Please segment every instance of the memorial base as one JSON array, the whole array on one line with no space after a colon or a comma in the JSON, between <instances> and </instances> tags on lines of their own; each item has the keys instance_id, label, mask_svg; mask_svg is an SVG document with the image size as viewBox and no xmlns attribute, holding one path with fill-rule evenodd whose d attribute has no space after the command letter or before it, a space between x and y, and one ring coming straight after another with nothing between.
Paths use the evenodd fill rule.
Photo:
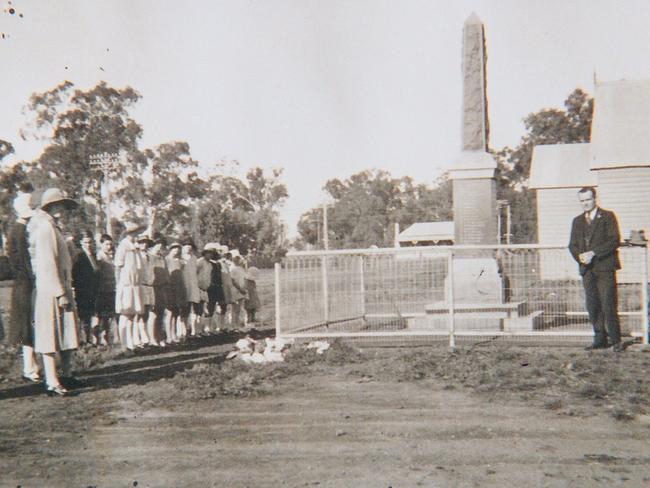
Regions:
<instances>
[{"instance_id":1,"label":"memorial base","mask_svg":"<svg viewBox=\"0 0 650 488\"><path fill-rule=\"evenodd\" d=\"M537 311L529 313L526 302L515 302L511 303L472 303L456 304L454 308L454 331L459 332L470 332L477 335L498 332L514 333L531 332L542 328L542 311ZM441 333L448 332L450 325L448 303L441 302L427 306L425 310L425 315L409 318L407 325L408 330L427 331Z\"/></svg>"},{"instance_id":2,"label":"memorial base","mask_svg":"<svg viewBox=\"0 0 650 488\"><path fill-rule=\"evenodd\" d=\"M503 280L496 259L489 257L461 257L453 259L452 273L453 277L453 297L454 303L503 303L505 299ZM445 290L449 289L447 282L448 276L445 281ZM446 300L451 299L447 295Z\"/></svg>"},{"instance_id":3,"label":"memorial base","mask_svg":"<svg viewBox=\"0 0 650 488\"><path fill-rule=\"evenodd\" d=\"M496 259L492 257L464 257L454 259L452 268L453 284L453 298L446 293L445 300L425 306L425 315L409 318L407 325L408 330L427 331L438 333L448 332L450 327L450 303L453 303L454 327L455 332L468 332L478 335L500 332L513 333L532 332L540 328L542 324L541 311L529 312L526 301L512 302L507 301L506 292ZM448 276L445 289L449 289Z\"/></svg>"}]
</instances>

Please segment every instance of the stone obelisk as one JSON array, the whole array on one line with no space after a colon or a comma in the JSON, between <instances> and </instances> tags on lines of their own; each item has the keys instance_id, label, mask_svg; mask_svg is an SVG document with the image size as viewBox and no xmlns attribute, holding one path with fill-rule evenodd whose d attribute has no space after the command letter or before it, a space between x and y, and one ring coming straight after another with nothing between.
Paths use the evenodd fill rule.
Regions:
<instances>
[{"instance_id":1,"label":"stone obelisk","mask_svg":"<svg viewBox=\"0 0 650 488\"><path fill-rule=\"evenodd\" d=\"M450 169L450 177L453 182L453 205L456 245L488 245L497 243L496 184L495 180L496 160L488 153L489 129L486 89L486 58L484 27L477 15L473 12L465 22L463 32L462 59L463 87L462 116L462 146L460 154ZM501 302L503 297L502 286L497 264L492 252L475 251L458 252L454 267L455 300L470 302Z\"/></svg>"},{"instance_id":2,"label":"stone obelisk","mask_svg":"<svg viewBox=\"0 0 650 488\"><path fill-rule=\"evenodd\" d=\"M455 244L495 244L497 240L496 191L495 179L496 161L488 152L489 128L486 89L486 57L484 27L477 15L473 12L465 22L463 32L462 62L463 82L462 123L462 151L450 170L450 176L453 181L453 204L455 227Z\"/></svg>"}]
</instances>

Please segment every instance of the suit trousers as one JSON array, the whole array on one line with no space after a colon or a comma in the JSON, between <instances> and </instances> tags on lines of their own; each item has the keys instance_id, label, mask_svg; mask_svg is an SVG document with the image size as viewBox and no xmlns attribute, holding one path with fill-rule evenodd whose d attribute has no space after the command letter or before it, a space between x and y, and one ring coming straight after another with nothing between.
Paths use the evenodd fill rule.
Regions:
<instances>
[{"instance_id":1,"label":"suit trousers","mask_svg":"<svg viewBox=\"0 0 650 488\"><path fill-rule=\"evenodd\" d=\"M588 269L583 276L583 286L585 291L586 307L588 314L594 330L594 345L601 346L606 345L608 336L611 344L616 344L620 342L621 338L620 327L617 309L618 305L616 275L616 271L602 271L598 272Z\"/></svg>"}]
</instances>

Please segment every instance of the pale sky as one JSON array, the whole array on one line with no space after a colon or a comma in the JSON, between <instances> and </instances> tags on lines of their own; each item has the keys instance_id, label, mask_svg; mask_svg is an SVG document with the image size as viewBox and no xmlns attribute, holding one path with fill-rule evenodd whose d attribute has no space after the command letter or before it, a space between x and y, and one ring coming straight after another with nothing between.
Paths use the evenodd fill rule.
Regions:
<instances>
[{"instance_id":1,"label":"pale sky","mask_svg":"<svg viewBox=\"0 0 650 488\"><path fill-rule=\"evenodd\" d=\"M47 90L68 79L84 90L103 80L116 87L131 85L143 96L133 117L144 127L143 148L174 140L186 140L194 157L206 167L223 158L240 160L243 171L251 166L282 167L290 196L282 212L292 234L300 214L323 201L322 187L328 178L344 178L367 168L386 169L395 176L411 175L416 181L430 183L451 164L460 151L461 101L461 38L463 22L474 10L485 24L488 55L488 92L492 147L517 144L523 132L523 116L546 107L561 107L566 96L578 86L593 94L594 72L599 80L650 78L650 2L643 0L468 0L446 1L424 0L101 0L13 0L13 6L24 18L0 12L0 31L8 36L0 41L0 138L13 142L17 153L6 162L35 159L42 146L22 141L17 133L26 121L20 110L33 92ZM0 0L1 10L9 8L7 0Z\"/></svg>"}]
</instances>

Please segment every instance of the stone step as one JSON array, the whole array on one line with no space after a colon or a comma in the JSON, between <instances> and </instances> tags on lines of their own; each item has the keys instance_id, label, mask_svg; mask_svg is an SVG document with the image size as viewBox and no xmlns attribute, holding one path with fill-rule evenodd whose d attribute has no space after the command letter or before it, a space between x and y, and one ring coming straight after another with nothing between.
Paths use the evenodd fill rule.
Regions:
<instances>
[{"instance_id":1,"label":"stone step","mask_svg":"<svg viewBox=\"0 0 650 488\"><path fill-rule=\"evenodd\" d=\"M506 318L503 322L503 330L506 332L530 332L541 329L543 325L542 314L543 316L543 310L537 310L526 316Z\"/></svg>"},{"instance_id":2,"label":"stone step","mask_svg":"<svg viewBox=\"0 0 650 488\"><path fill-rule=\"evenodd\" d=\"M504 303L496 302L474 303L454 303L454 312L456 315L463 314L481 314L481 316L488 314L496 318L520 317L526 315L526 301L510 302ZM425 306L426 315L449 314L449 305L445 302L438 302Z\"/></svg>"},{"instance_id":3,"label":"stone step","mask_svg":"<svg viewBox=\"0 0 650 488\"><path fill-rule=\"evenodd\" d=\"M533 313L524 316L506 317L498 317L485 313L455 314L454 319L454 327L456 331L484 333L497 332L530 332L541 329L543 311L534 311ZM407 329L421 331L426 330L438 332L445 332L449 330L449 320L447 315L439 314L427 314L427 315L409 318L407 320Z\"/></svg>"}]
</instances>

